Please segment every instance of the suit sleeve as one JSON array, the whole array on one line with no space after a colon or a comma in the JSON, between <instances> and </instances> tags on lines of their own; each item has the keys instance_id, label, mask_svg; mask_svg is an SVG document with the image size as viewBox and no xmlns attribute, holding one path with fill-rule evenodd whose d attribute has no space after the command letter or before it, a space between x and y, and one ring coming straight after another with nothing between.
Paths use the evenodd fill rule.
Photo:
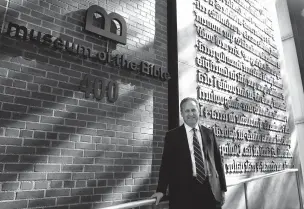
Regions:
<instances>
[{"instance_id":1,"label":"suit sleeve","mask_svg":"<svg viewBox=\"0 0 304 209\"><path fill-rule=\"evenodd\" d=\"M224 169L223 167L223 163L221 155L219 149L214 132L212 131L213 136L214 140L214 149L215 163L216 167L219 177L221 188L221 190L226 192L227 190L225 175Z\"/></svg>"},{"instance_id":2,"label":"suit sleeve","mask_svg":"<svg viewBox=\"0 0 304 209\"><path fill-rule=\"evenodd\" d=\"M169 163L170 153L169 141L168 132L165 137L164 148L162 156L161 167L160 165L159 175L158 186L156 192L161 192L166 195L166 191L169 183L169 171L170 161Z\"/></svg>"}]
</instances>

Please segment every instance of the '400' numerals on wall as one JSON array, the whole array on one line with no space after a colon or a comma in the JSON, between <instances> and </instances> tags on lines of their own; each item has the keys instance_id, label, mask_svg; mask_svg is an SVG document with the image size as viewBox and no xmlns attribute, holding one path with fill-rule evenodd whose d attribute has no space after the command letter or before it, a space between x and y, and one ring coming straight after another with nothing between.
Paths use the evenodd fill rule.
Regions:
<instances>
[{"instance_id":1,"label":"'400' numerals on wall","mask_svg":"<svg viewBox=\"0 0 304 209\"><path fill-rule=\"evenodd\" d=\"M89 98L91 93L94 95L92 96L98 100L99 100L103 99L105 95L106 95L109 102L113 103L117 100L118 96L118 83L115 81L107 81L106 79L93 77L93 76L86 74L83 79L80 83L80 91L84 92L86 98Z\"/></svg>"}]
</instances>

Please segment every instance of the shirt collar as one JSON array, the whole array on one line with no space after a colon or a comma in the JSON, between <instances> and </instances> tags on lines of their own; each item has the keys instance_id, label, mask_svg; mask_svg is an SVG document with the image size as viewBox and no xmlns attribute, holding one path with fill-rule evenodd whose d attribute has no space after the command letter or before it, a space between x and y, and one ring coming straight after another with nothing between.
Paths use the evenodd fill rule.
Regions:
<instances>
[{"instance_id":1,"label":"shirt collar","mask_svg":"<svg viewBox=\"0 0 304 209\"><path fill-rule=\"evenodd\" d=\"M185 123L184 124L185 128L187 133L191 131L192 131L193 128L188 125ZM194 128L197 130L199 130L199 129L198 122Z\"/></svg>"}]
</instances>

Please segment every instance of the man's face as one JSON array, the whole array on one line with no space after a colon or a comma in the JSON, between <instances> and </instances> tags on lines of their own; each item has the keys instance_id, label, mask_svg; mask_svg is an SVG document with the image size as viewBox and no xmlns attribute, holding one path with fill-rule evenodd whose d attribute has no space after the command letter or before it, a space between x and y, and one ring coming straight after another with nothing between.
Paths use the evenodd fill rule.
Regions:
<instances>
[{"instance_id":1,"label":"man's face","mask_svg":"<svg viewBox=\"0 0 304 209\"><path fill-rule=\"evenodd\" d=\"M198 108L195 102L190 100L187 100L183 105L181 110L181 114L185 123L189 126L193 128L197 123L199 119L199 113Z\"/></svg>"}]
</instances>

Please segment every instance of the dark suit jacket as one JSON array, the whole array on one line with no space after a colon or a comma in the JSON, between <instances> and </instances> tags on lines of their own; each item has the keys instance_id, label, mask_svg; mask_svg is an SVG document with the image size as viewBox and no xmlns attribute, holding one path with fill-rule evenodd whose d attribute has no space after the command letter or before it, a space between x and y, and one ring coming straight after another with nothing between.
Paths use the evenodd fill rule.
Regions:
<instances>
[{"instance_id":1,"label":"dark suit jacket","mask_svg":"<svg viewBox=\"0 0 304 209\"><path fill-rule=\"evenodd\" d=\"M170 208L188 208L190 199L189 192L191 189L191 182L193 178L192 164L186 132L184 125L181 126L166 133L165 142L161 165L159 173L159 178L157 191L166 194L167 187L169 187L169 200ZM220 153L213 131L203 126L200 126L200 130L205 154L205 160L208 161L210 174L209 179L212 191L216 200L220 202L222 197L222 191L227 191L225 176Z\"/></svg>"}]
</instances>

